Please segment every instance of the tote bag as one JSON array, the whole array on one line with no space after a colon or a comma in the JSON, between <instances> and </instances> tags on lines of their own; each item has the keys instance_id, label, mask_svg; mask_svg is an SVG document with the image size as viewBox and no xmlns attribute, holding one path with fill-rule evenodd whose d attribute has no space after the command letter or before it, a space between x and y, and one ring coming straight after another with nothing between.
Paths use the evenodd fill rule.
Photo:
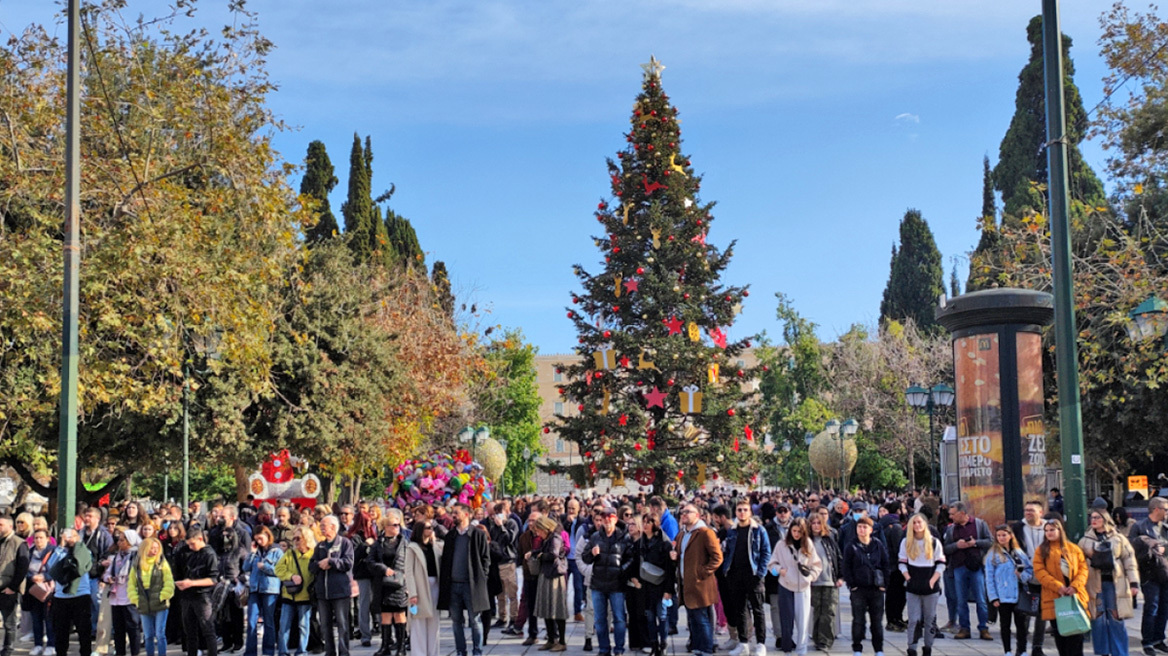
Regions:
<instances>
[{"instance_id":1,"label":"tote bag","mask_svg":"<svg viewBox=\"0 0 1168 656\"><path fill-rule=\"evenodd\" d=\"M1088 615L1076 596L1064 596L1055 599L1055 615L1059 634L1066 636L1080 635L1091 631L1091 625Z\"/></svg>"}]
</instances>

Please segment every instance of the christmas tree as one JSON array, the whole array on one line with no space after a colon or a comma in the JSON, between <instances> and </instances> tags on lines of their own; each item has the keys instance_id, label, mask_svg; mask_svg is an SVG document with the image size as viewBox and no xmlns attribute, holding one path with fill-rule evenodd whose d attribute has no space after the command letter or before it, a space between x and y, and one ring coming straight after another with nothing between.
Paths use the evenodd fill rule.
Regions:
<instances>
[{"instance_id":1,"label":"christmas tree","mask_svg":"<svg viewBox=\"0 0 1168 656\"><path fill-rule=\"evenodd\" d=\"M736 365L742 352L751 345L748 337L731 342L728 334L748 292L744 287L723 286L718 280L732 257L733 242L722 252L709 241L713 204L698 199L701 183L681 149L678 113L661 87L660 74L664 67L653 57L645 68L642 90L635 101L625 149L607 163L613 199L601 201L594 215L604 231L594 239L603 255L603 269L594 275L579 264L573 268L584 290L574 294L567 315L578 333L577 362L558 365L565 381L560 389L569 409L545 427L577 445L583 461L567 466L560 462L547 463L549 473L566 472L583 488L607 477L615 488L627 484L626 477L659 490L676 481L691 487L720 480L749 481L760 468L753 421L755 369Z\"/></svg>"}]
</instances>

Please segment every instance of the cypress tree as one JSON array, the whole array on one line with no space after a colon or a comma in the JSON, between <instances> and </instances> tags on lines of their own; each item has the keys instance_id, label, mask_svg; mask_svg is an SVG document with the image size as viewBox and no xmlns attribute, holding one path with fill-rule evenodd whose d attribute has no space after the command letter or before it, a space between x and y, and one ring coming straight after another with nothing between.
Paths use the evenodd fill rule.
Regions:
<instances>
[{"instance_id":1,"label":"cypress tree","mask_svg":"<svg viewBox=\"0 0 1168 656\"><path fill-rule=\"evenodd\" d=\"M961 291L960 282L957 274L956 265L951 269L950 284L950 297L956 297L961 295Z\"/></svg>"},{"instance_id":2,"label":"cypress tree","mask_svg":"<svg viewBox=\"0 0 1168 656\"><path fill-rule=\"evenodd\" d=\"M1016 95L1016 111L1000 146L998 163L993 170L994 187L1002 194L1005 215L1016 217L1028 208L1036 211L1045 206L1044 196L1032 187L1032 183L1047 184L1047 168L1044 77L1043 64L1042 18L1036 15L1028 24L1027 35L1031 47L1030 58L1019 74L1019 85ZM1073 80L1074 66L1069 54L1073 40L1063 34L1064 88L1071 194L1073 198L1091 205L1102 205L1105 201L1103 184L1084 160L1078 146L1084 137L1087 118L1079 91Z\"/></svg>"},{"instance_id":3,"label":"cypress tree","mask_svg":"<svg viewBox=\"0 0 1168 656\"><path fill-rule=\"evenodd\" d=\"M966 292L976 291L988 287L989 283L984 274L985 265L997 255L1000 238L996 218L996 206L992 173L988 156L983 156L983 203L981 213L978 219L978 228L981 234L977 246L971 255L969 273L966 283Z\"/></svg>"},{"instance_id":4,"label":"cypress tree","mask_svg":"<svg viewBox=\"0 0 1168 656\"><path fill-rule=\"evenodd\" d=\"M300 194L314 199L318 204L317 222L305 233L306 241L310 244L315 244L332 237L339 232L339 226L331 210L328 196L338 183L333 165L332 165L323 142L315 140L309 144L306 159L306 170L300 186Z\"/></svg>"},{"instance_id":5,"label":"cypress tree","mask_svg":"<svg viewBox=\"0 0 1168 656\"><path fill-rule=\"evenodd\" d=\"M909 208L900 224L900 248L894 248L890 274L881 305L881 322L910 318L923 330L937 330L933 312L939 296L944 292L944 277L941 257L930 229L918 210Z\"/></svg>"},{"instance_id":6,"label":"cypress tree","mask_svg":"<svg viewBox=\"0 0 1168 656\"><path fill-rule=\"evenodd\" d=\"M387 210L386 225L390 248L396 261L407 266L419 266L425 270L424 255L415 231L409 220L399 215L392 210Z\"/></svg>"},{"instance_id":7,"label":"cypress tree","mask_svg":"<svg viewBox=\"0 0 1168 656\"><path fill-rule=\"evenodd\" d=\"M431 274L431 282L433 286L437 300L438 306L449 319L453 320L455 300L451 288L451 284L448 275L445 263L442 261L436 261L433 266Z\"/></svg>"},{"instance_id":8,"label":"cypress tree","mask_svg":"<svg viewBox=\"0 0 1168 656\"><path fill-rule=\"evenodd\" d=\"M342 213L345 223L345 231L349 241L350 248L359 261L366 262L372 258L374 231L374 209L370 195L370 180L368 176L369 170L365 152L362 148L360 137L355 133L351 151L347 201L342 205Z\"/></svg>"}]
</instances>

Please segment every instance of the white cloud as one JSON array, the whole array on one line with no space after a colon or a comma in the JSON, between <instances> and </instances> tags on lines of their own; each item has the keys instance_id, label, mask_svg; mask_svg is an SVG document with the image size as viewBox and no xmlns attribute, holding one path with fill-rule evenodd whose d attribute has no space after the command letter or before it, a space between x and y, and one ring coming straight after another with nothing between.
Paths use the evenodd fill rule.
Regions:
<instances>
[{"instance_id":1,"label":"white cloud","mask_svg":"<svg viewBox=\"0 0 1168 656\"><path fill-rule=\"evenodd\" d=\"M905 112L898 115L894 118L895 121L902 124L920 124L920 119L919 115L909 113Z\"/></svg>"}]
</instances>

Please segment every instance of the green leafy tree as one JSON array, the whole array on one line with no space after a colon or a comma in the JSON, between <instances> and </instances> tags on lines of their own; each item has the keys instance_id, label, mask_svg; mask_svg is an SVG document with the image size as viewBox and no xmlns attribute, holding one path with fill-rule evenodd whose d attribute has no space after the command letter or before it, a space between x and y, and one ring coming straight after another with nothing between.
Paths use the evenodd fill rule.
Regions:
<instances>
[{"instance_id":1,"label":"green leafy tree","mask_svg":"<svg viewBox=\"0 0 1168 656\"><path fill-rule=\"evenodd\" d=\"M196 361L191 383L204 396L208 377L227 376L236 384L228 395L262 397L271 391L271 331L279 309L278 291L299 254L297 240L303 226L286 170L271 147L271 135L282 128L265 104L272 87L263 62L271 46L241 6L232 6L235 22L214 39L184 28L185 11L127 24L122 18L122 3L111 1L86 4L85 72L82 79L81 152L84 255L81 279L78 463L116 487L128 473L158 470L180 452L184 362ZM62 274L60 232L63 219L65 43L35 25L0 46L0 115L5 116L6 134L0 146L0 446L0 456L38 493L54 496L58 423ZM248 434L234 426L200 425L192 445L208 464L255 451ZM214 341L214 359L198 352Z\"/></svg>"},{"instance_id":2,"label":"green leafy tree","mask_svg":"<svg viewBox=\"0 0 1168 656\"><path fill-rule=\"evenodd\" d=\"M442 261L435 261L430 276L438 306L449 319L453 320L455 301L445 263Z\"/></svg>"},{"instance_id":3,"label":"green leafy tree","mask_svg":"<svg viewBox=\"0 0 1168 656\"><path fill-rule=\"evenodd\" d=\"M1030 46L1030 58L1019 74L1019 83L1015 103L1015 113L1000 145L998 162L993 171L994 186L1002 195L1005 216L1020 217L1025 210L1040 211L1046 204L1044 199L1047 180L1047 155L1044 145L1047 140L1045 117L1045 94L1043 61L1042 17L1034 16L1027 26L1027 36ZM1073 39L1063 34L1062 39L1064 70L1064 101L1067 129L1067 141L1070 190L1072 197L1092 207L1104 204L1105 196L1102 183L1083 158L1079 147L1087 127L1087 117L1079 91L1073 80L1074 65L1069 53Z\"/></svg>"},{"instance_id":4,"label":"green leafy tree","mask_svg":"<svg viewBox=\"0 0 1168 656\"><path fill-rule=\"evenodd\" d=\"M625 148L607 166L614 202L601 201L594 215L603 232L594 239L604 259L597 274L578 265L574 268L583 290L574 296L568 314L579 336L578 359L560 366L568 380L561 389L570 409L549 425L565 439L577 444L583 460L569 467L554 461L546 469L568 472L578 484L587 485L605 476L618 481L639 471L654 472L658 489L681 479L690 486L716 473L730 480L748 480L759 468L752 449L732 450L736 439L743 443L747 425L758 427L750 400L755 394L743 383L756 377L754 368L737 366L736 361L750 343L748 339L730 340L726 335L747 291L740 287L722 285L720 278L731 257L733 244L723 252L708 241L712 204L697 199L701 181L682 151L677 113L663 90L656 60L647 65L641 92L636 99ZM702 393L701 406L688 404L690 391ZM709 365L719 365L718 382L710 382Z\"/></svg>"},{"instance_id":5,"label":"green leafy tree","mask_svg":"<svg viewBox=\"0 0 1168 656\"><path fill-rule=\"evenodd\" d=\"M535 365L536 347L524 341L522 331L512 329L483 345L481 351L486 364L483 381L474 398L478 421L490 427L492 437L506 442L507 466L503 477L505 488L509 494L518 494L535 490L522 457L525 448L536 454L543 450L540 440L541 422L539 410L542 401L539 395Z\"/></svg>"},{"instance_id":6,"label":"green leafy tree","mask_svg":"<svg viewBox=\"0 0 1168 656\"><path fill-rule=\"evenodd\" d=\"M905 214L899 226L900 238L899 248L894 247L890 276L884 292L880 310L881 321L912 319L919 326L926 330L935 330L934 309L939 297L944 291L943 267L940 254L931 231L918 210L910 209Z\"/></svg>"},{"instance_id":7,"label":"green leafy tree","mask_svg":"<svg viewBox=\"0 0 1168 656\"><path fill-rule=\"evenodd\" d=\"M339 234L339 226L331 210L328 196L338 183L334 170L323 142L315 140L308 145L305 173L300 186L300 194L311 199L316 204L316 220L305 235L307 243L314 244Z\"/></svg>"},{"instance_id":8,"label":"green leafy tree","mask_svg":"<svg viewBox=\"0 0 1168 656\"><path fill-rule=\"evenodd\" d=\"M415 231L409 220L399 215L391 209L387 209L385 222L390 250L394 261L405 266L417 267L425 271L425 258Z\"/></svg>"},{"instance_id":9,"label":"green leafy tree","mask_svg":"<svg viewBox=\"0 0 1168 656\"><path fill-rule=\"evenodd\" d=\"M363 148L359 135L355 134L351 151L347 201L342 205L342 214L345 220L345 230L350 248L360 261L386 265L390 262L390 254L385 226L381 219L380 210L371 195L372 156L371 139L367 137Z\"/></svg>"},{"instance_id":10,"label":"green leafy tree","mask_svg":"<svg viewBox=\"0 0 1168 656\"><path fill-rule=\"evenodd\" d=\"M995 195L989 158L986 155L983 159L983 200L981 213L978 218L979 242L970 257L970 267L966 285L966 292L977 291L991 285L992 281L986 277L986 273L992 265L990 261L1001 256L999 245L999 229L997 224Z\"/></svg>"}]
</instances>

